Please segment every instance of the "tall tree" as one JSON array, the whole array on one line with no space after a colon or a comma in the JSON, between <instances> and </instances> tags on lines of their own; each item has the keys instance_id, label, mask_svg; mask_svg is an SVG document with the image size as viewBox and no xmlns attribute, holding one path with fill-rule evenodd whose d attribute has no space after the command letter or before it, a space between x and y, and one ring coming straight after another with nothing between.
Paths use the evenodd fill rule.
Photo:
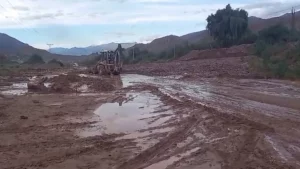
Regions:
<instances>
[{"instance_id":1,"label":"tall tree","mask_svg":"<svg viewBox=\"0 0 300 169\"><path fill-rule=\"evenodd\" d=\"M248 23L248 14L245 10L241 9L232 9L230 5L231 4L228 4L225 9L218 10L215 14L211 14L207 19L207 27L206 27L209 31L211 36L220 43L221 46L227 47L236 44L242 37L246 32L247 31Z\"/></svg>"}]
</instances>

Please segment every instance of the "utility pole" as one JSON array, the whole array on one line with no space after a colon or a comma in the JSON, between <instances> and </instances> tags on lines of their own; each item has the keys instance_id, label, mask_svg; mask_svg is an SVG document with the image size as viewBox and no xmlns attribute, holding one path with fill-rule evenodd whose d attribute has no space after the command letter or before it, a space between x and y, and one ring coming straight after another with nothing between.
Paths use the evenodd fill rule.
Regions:
<instances>
[{"instance_id":1,"label":"utility pole","mask_svg":"<svg viewBox=\"0 0 300 169\"><path fill-rule=\"evenodd\" d=\"M135 60L135 49L133 45L133 60Z\"/></svg>"},{"instance_id":2,"label":"utility pole","mask_svg":"<svg viewBox=\"0 0 300 169\"><path fill-rule=\"evenodd\" d=\"M174 56L173 56L175 59L176 55L176 45L174 43Z\"/></svg>"},{"instance_id":3,"label":"utility pole","mask_svg":"<svg viewBox=\"0 0 300 169\"><path fill-rule=\"evenodd\" d=\"M295 14L296 12L294 7L293 6L291 14L292 15L291 28L293 32L295 29Z\"/></svg>"},{"instance_id":4,"label":"utility pole","mask_svg":"<svg viewBox=\"0 0 300 169\"><path fill-rule=\"evenodd\" d=\"M49 46L49 50L47 51L50 51L51 47L55 44L46 44Z\"/></svg>"}]
</instances>

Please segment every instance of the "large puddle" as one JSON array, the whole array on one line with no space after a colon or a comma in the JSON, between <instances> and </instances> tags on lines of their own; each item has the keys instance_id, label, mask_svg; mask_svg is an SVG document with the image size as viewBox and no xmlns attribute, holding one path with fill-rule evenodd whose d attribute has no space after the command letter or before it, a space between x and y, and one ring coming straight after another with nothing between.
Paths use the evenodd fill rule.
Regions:
<instances>
[{"instance_id":1,"label":"large puddle","mask_svg":"<svg viewBox=\"0 0 300 169\"><path fill-rule=\"evenodd\" d=\"M27 93L28 93L27 83L23 82L19 82L21 83L13 83L12 85L8 86L4 86L0 87L0 93L4 95L23 95ZM45 87L49 87L50 85L50 83L44 83Z\"/></svg>"},{"instance_id":2,"label":"large puddle","mask_svg":"<svg viewBox=\"0 0 300 169\"><path fill-rule=\"evenodd\" d=\"M15 83L10 86L4 86L0 88L1 92L1 94L8 95L20 95L24 94L28 92L27 85L27 83Z\"/></svg>"},{"instance_id":3,"label":"large puddle","mask_svg":"<svg viewBox=\"0 0 300 169\"><path fill-rule=\"evenodd\" d=\"M158 126L168 121L171 117L171 112L169 111L158 113L153 113L160 108L159 107L163 105L157 96L152 94L148 92L134 93L126 93L126 99L122 101L114 103L107 103L103 104L93 112L96 116L93 117L94 122L95 120L100 121L93 126L78 133L81 136L85 137L106 134L118 133L131 134L140 130Z\"/></svg>"}]
</instances>

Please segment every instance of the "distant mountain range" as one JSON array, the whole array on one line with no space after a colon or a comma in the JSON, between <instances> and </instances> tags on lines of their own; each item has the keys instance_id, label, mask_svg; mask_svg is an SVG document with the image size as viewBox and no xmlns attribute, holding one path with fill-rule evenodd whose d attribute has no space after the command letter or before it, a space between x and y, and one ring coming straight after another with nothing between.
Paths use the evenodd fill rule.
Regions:
<instances>
[{"instance_id":1,"label":"distant mountain range","mask_svg":"<svg viewBox=\"0 0 300 169\"><path fill-rule=\"evenodd\" d=\"M89 55L93 53L99 52L105 50L115 50L117 47L119 43L108 43L109 44L105 44L99 45L91 46L83 48L74 47L72 48L63 48L59 47L55 48L52 48L48 50L49 52L54 54L69 55L81 56L82 55ZM122 47L126 49L131 47L135 45L137 43L120 43L122 46Z\"/></svg>"},{"instance_id":2,"label":"distant mountain range","mask_svg":"<svg viewBox=\"0 0 300 169\"><path fill-rule=\"evenodd\" d=\"M34 54L38 54L38 55L42 56L45 61L48 61L52 59L58 59L62 61L68 62L69 61L74 61L81 58L72 56L65 55L61 55L49 53L48 51L35 48L16 39L6 34L0 33L0 55L3 55L10 59L15 60L24 61Z\"/></svg>"},{"instance_id":3,"label":"distant mountain range","mask_svg":"<svg viewBox=\"0 0 300 169\"><path fill-rule=\"evenodd\" d=\"M112 43L95 46L91 46L84 48L73 48L69 49L63 48L54 48L50 49L51 53L45 50L37 49L14 38L0 32L0 55L3 55L11 59L11 58L20 60L24 60L33 54L37 54L42 56L46 62L51 59L58 59L62 61L76 61L84 59L86 57L77 57L83 55L90 55L93 53L98 52L102 50L113 50L117 48L118 43ZM202 30L202 31L191 33L181 36L170 35L163 37L155 39L150 43L146 44L124 43L121 44L123 48L127 48L127 51L133 47L142 50L146 50L153 53L158 53L172 49L176 45L193 44L210 39L210 37L207 30ZM281 16L267 19L264 19L256 17L249 17L249 27L251 31L257 32L263 29L276 24L282 24L290 28L291 22L291 14L289 13ZM300 29L300 12L296 12L296 23L295 25L298 30Z\"/></svg>"}]
</instances>

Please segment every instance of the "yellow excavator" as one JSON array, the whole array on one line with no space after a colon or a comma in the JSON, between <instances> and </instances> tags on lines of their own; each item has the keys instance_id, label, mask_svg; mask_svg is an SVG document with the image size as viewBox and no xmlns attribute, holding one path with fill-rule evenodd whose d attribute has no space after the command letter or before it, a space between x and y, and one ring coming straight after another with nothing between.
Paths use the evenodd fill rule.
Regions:
<instances>
[{"instance_id":1,"label":"yellow excavator","mask_svg":"<svg viewBox=\"0 0 300 169\"><path fill-rule=\"evenodd\" d=\"M120 43L115 51L103 51L99 53L100 55L100 59L93 68L92 73L102 75L117 75L121 74L123 62L122 64L122 58L123 54L122 53L123 49Z\"/></svg>"}]
</instances>

